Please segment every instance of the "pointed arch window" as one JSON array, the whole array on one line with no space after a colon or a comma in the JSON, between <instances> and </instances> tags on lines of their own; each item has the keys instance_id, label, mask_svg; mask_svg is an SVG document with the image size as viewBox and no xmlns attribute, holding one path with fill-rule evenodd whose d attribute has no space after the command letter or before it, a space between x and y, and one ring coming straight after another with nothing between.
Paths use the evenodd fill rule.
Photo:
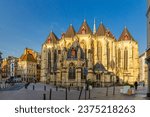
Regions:
<instances>
[{"instance_id":1,"label":"pointed arch window","mask_svg":"<svg viewBox=\"0 0 150 117\"><path fill-rule=\"evenodd\" d=\"M121 65L121 51L119 47L118 52L118 66L120 69Z\"/></svg>"},{"instance_id":2,"label":"pointed arch window","mask_svg":"<svg viewBox=\"0 0 150 117\"><path fill-rule=\"evenodd\" d=\"M54 63L56 63L57 57L57 50L54 50Z\"/></svg>"},{"instance_id":3,"label":"pointed arch window","mask_svg":"<svg viewBox=\"0 0 150 117\"><path fill-rule=\"evenodd\" d=\"M48 56L48 73L51 73L51 51L49 49Z\"/></svg>"},{"instance_id":4,"label":"pointed arch window","mask_svg":"<svg viewBox=\"0 0 150 117\"><path fill-rule=\"evenodd\" d=\"M117 58L118 60L117 53L117 47L115 45L115 57L116 67L117 65Z\"/></svg>"},{"instance_id":5,"label":"pointed arch window","mask_svg":"<svg viewBox=\"0 0 150 117\"><path fill-rule=\"evenodd\" d=\"M102 62L102 46L100 42L98 42L97 52L98 58L99 61Z\"/></svg>"},{"instance_id":6,"label":"pointed arch window","mask_svg":"<svg viewBox=\"0 0 150 117\"><path fill-rule=\"evenodd\" d=\"M57 50L54 50L54 64L53 71L55 71L57 67Z\"/></svg>"},{"instance_id":7,"label":"pointed arch window","mask_svg":"<svg viewBox=\"0 0 150 117\"><path fill-rule=\"evenodd\" d=\"M124 53L124 70L127 70L128 68L128 52L127 48L125 48Z\"/></svg>"},{"instance_id":8,"label":"pointed arch window","mask_svg":"<svg viewBox=\"0 0 150 117\"><path fill-rule=\"evenodd\" d=\"M69 68L68 79L75 79L76 75L75 65L72 63L70 63Z\"/></svg>"},{"instance_id":9,"label":"pointed arch window","mask_svg":"<svg viewBox=\"0 0 150 117\"><path fill-rule=\"evenodd\" d=\"M107 43L107 70L109 68L110 62L110 52L109 43Z\"/></svg>"}]
</instances>

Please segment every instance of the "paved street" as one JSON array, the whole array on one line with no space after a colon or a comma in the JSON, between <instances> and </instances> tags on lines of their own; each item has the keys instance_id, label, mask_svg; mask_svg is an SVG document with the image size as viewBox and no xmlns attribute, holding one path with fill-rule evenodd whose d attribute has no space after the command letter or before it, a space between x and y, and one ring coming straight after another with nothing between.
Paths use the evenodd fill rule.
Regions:
<instances>
[{"instance_id":1,"label":"paved street","mask_svg":"<svg viewBox=\"0 0 150 117\"><path fill-rule=\"evenodd\" d=\"M58 88L58 91L56 91L56 87L48 85L47 85L40 83L35 84L31 83L26 90L24 87L24 84L17 84L14 86L10 88L10 87L5 89L1 89L0 92L0 99L3 100L43 100L43 94L46 94L46 99L49 99L50 89L52 89L52 100L65 100L66 92L66 90L62 88ZM146 96L146 87L139 87L135 95L128 95L120 94L120 89L123 87L116 87L115 94L114 96L113 93L113 87L109 87L108 92L108 96L106 96L106 92L107 88L94 88L91 90L91 94L90 99L93 100L143 100L147 99ZM70 92L68 89L68 100L78 100L79 95L80 93L81 92L74 88L71 88ZM81 96L82 101L84 98L85 100L85 92L83 89ZM89 93L87 90L87 100L89 96ZM44 86L46 86L46 91L44 91ZM33 91L33 84L35 89Z\"/></svg>"}]
</instances>

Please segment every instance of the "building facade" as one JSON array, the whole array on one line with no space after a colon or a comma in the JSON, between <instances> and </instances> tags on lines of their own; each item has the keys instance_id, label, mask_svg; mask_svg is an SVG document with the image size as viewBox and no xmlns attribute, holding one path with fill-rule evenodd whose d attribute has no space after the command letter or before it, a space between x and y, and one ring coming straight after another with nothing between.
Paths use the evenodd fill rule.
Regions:
<instances>
[{"instance_id":1,"label":"building facade","mask_svg":"<svg viewBox=\"0 0 150 117\"><path fill-rule=\"evenodd\" d=\"M9 63L8 58L4 58L2 61L1 67L2 71L2 78L8 78L10 76L9 71L10 71L9 68Z\"/></svg>"},{"instance_id":2,"label":"building facade","mask_svg":"<svg viewBox=\"0 0 150 117\"><path fill-rule=\"evenodd\" d=\"M145 52L139 56L140 72L140 73L138 81L141 82L145 82L143 83L147 84L148 78L148 74L147 76L148 72L148 67L145 60L146 58L146 52Z\"/></svg>"},{"instance_id":3,"label":"building facade","mask_svg":"<svg viewBox=\"0 0 150 117\"><path fill-rule=\"evenodd\" d=\"M148 65L148 89L147 96L150 97L150 0L147 0L147 14L146 12L147 20L147 49L146 53L147 53L146 61Z\"/></svg>"},{"instance_id":4,"label":"building facade","mask_svg":"<svg viewBox=\"0 0 150 117\"><path fill-rule=\"evenodd\" d=\"M19 57L18 66L18 75L20 75L23 81L27 81L28 82L33 81L33 79L36 79L37 71L37 65L36 52L31 49L27 48L24 50L24 52L20 58Z\"/></svg>"},{"instance_id":5,"label":"building facade","mask_svg":"<svg viewBox=\"0 0 150 117\"><path fill-rule=\"evenodd\" d=\"M67 31L63 33L60 40L53 32L51 32L42 46L41 57L41 82L48 82L46 81L52 82L57 85L70 85L81 86L87 80L97 83L98 82L112 82L112 76L116 78L121 82L128 83L133 83L137 80L139 73L139 61L138 48L138 44L131 35L127 28L125 27L118 41L109 30L105 28L105 26L101 23L97 30L94 22L94 28L92 32L90 28L85 20L80 27L77 33L72 25L70 25Z\"/></svg>"},{"instance_id":6,"label":"building facade","mask_svg":"<svg viewBox=\"0 0 150 117\"><path fill-rule=\"evenodd\" d=\"M1 67L2 71L2 77L4 78L17 77L17 72L18 62L18 58L17 58L13 56L9 56L5 58L2 60L2 66L1 64L2 69Z\"/></svg>"},{"instance_id":7,"label":"building facade","mask_svg":"<svg viewBox=\"0 0 150 117\"><path fill-rule=\"evenodd\" d=\"M13 56L10 60L10 77L18 77L17 71L18 69L18 58L14 57Z\"/></svg>"}]
</instances>

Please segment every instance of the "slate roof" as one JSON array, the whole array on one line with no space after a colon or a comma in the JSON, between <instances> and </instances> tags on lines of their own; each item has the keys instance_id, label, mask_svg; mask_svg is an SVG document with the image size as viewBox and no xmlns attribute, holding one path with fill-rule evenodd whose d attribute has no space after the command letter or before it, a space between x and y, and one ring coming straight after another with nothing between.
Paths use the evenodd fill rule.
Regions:
<instances>
[{"instance_id":1,"label":"slate roof","mask_svg":"<svg viewBox=\"0 0 150 117\"><path fill-rule=\"evenodd\" d=\"M96 34L98 36L105 36L106 32L106 30L105 26L101 23L98 28Z\"/></svg>"},{"instance_id":2,"label":"slate roof","mask_svg":"<svg viewBox=\"0 0 150 117\"><path fill-rule=\"evenodd\" d=\"M53 33L55 32L51 32L47 38L48 39L44 42L47 43L51 43L56 44L58 40L58 37Z\"/></svg>"},{"instance_id":3,"label":"slate roof","mask_svg":"<svg viewBox=\"0 0 150 117\"><path fill-rule=\"evenodd\" d=\"M107 71L102 63L96 63L94 66L94 71L96 74L96 71L100 71L103 72Z\"/></svg>"},{"instance_id":4,"label":"slate roof","mask_svg":"<svg viewBox=\"0 0 150 117\"><path fill-rule=\"evenodd\" d=\"M130 40L135 41L134 39L126 27L125 27L118 41L126 41Z\"/></svg>"},{"instance_id":5,"label":"slate roof","mask_svg":"<svg viewBox=\"0 0 150 117\"><path fill-rule=\"evenodd\" d=\"M86 21L85 19L81 26L78 32L78 34L82 34L83 27L85 30L85 34L92 34L92 32L89 26Z\"/></svg>"},{"instance_id":6,"label":"slate roof","mask_svg":"<svg viewBox=\"0 0 150 117\"><path fill-rule=\"evenodd\" d=\"M65 37L74 37L76 33L74 27L71 25L73 24L71 24L65 34Z\"/></svg>"}]
</instances>

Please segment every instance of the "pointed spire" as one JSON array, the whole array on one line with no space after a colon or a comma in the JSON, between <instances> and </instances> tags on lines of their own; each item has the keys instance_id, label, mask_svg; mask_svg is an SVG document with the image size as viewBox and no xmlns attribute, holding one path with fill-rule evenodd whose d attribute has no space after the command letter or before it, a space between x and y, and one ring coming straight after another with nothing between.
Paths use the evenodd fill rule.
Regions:
<instances>
[{"instance_id":1,"label":"pointed spire","mask_svg":"<svg viewBox=\"0 0 150 117\"><path fill-rule=\"evenodd\" d=\"M83 30L84 32L84 34L92 34L92 32L89 26L86 21L85 19L81 26L78 32L79 34L83 34Z\"/></svg>"},{"instance_id":2,"label":"pointed spire","mask_svg":"<svg viewBox=\"0 0 150 117\"><path fill-rule=\"evenodd\" d=\"M56 44L58 40L58 37L54 34L55 33L51 31L45 43L51 43Z\"/></svg>"},{"instance_id":3,"label":"pointed spire","mask_svg":"<svg viewBox=\"0 0 150 117\"><path fill-rule=\"evenodd\" d=\"M98 36L105 36L106 32L106 30L105 26L101 23L98 28L96 34Z\"/></svg>"},{"instance_id":4,"label":"pointed spire","mask_svg":"<svg viewBox=\"0 0 150 117\"><path fill-rule=\"evenodd\" d=\"M118 41L125 41L129 40L132 41L130 40L136 41L134 39L128 30L126 26L125 27Z\"/></svg>"},{"instance_id":5,"label":"pointed spire","mask_svg":"<svg viewBox=\"0 0 150 117\"><path fill-rule=\"evenodd\" d=\"M74 27L72 25L71 23L68 29L65 34L65 37L71 37L75 36L76 33Z\"/></svg>"},{"instance_id":6,"label":"pointed spire","mask_svg":"<svg viewBox=\"0 0 150 117\"><path fill-rule=\"evenodd\" d=\"M93 34L97 33L96 32L96 22L94 17L94 23L93 30Z\"/></svg>"}]
</instances>

